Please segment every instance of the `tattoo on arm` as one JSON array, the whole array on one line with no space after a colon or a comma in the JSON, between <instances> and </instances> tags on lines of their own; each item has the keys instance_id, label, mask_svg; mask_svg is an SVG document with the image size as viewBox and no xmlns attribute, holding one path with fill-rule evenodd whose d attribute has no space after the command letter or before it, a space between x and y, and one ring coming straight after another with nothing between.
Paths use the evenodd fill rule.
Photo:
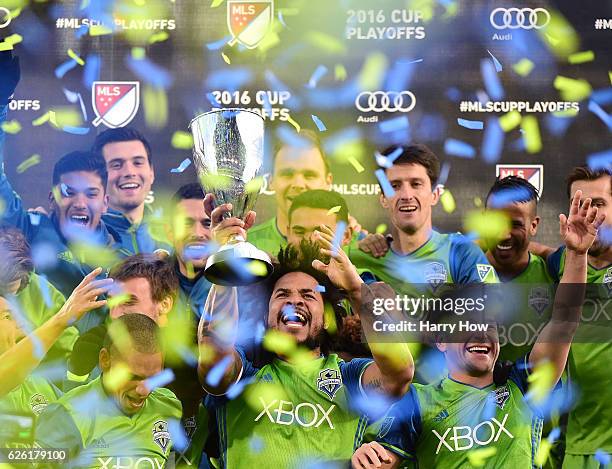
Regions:
<instances>
[{"instance_id":1,"label":"tattoo on arm","mask_svg":"<svg viewBox=\"0 0 612 469\"><path fill-rule=\"evenodd\" d=\"M381 379L379 378L374 378L367 383L365 384L364 389L365 391L378 390L383 388L383 384Z\"/></svg>"}]
</instances>

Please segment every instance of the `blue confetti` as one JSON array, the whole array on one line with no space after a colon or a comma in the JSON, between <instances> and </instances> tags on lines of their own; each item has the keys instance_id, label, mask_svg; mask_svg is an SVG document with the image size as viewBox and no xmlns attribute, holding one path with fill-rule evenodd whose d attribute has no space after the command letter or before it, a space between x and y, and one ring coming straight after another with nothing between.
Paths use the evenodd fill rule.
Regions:
<instances>
[{"instance_id":1,"label":"blue confetti","mask_svg":"<svg viewBox=\"0 0 612 469\"><path fill-rule=\"evenodd\" d=\"M208 50L218 50L223 48L232 38L231 36L227 36L219 40L209 43L205 44Z\"/></svg>"},{"instance_id":2,"label":"blue confetti","mask_svg":"<svg viewBox=\"0 0 612 469\"><path fill-rule=\"evenodd\" d=\"M587 156L587 164L592 170L605 169L612 170L612 150L607 150L600 152L591 154Z\"/></svg>"},{"instance_id":3,"label":"blue confetti","mask_svg":"<svg viewBox=\"0 0 612 469\"><path fill-rule=\"evenodd\" d=\"M189 445L189 440L186 434L182 424L179 420L175 419L169 419L168 424L168 429L171 436L172 442L172 446L179 451L184 451Z\"/></svg>"},{"instance_id":4,"label":"blue confetti","mask_svg":"<svg viewBox=\"0 0 612 469\"><path fill-rule=\"evenodd\" d=\"M209 386L214 387L218 386L220 383L227 370L231 364L234 358L232 354L225 357L215 364L209 372L206 377L206 382Z\"/></svg>"},{"instance_id":5,"label":"blue confetti","mask_svg":"<svg viewBox=\"0 0 612 469\"><path fill-rule=\"evenodd\" d=\"M179 166L170 170L171 173L181 173L185 171L191 164L192 163L190 159L189 158L185 158L179 165Z\"/></svg>"},{"instance_id":6,"label":"blue confetti","mask_svg":"<svg viewBox=\"0 0 612 469\"><path fill-rule=\"evenodd\" d=\"M152 85L157 88L167 89L173 84L173 79L169 71L146 58L140 59L135 59L131 56L127 56L125 62L128 68L139 78L143 81Z\"/></svg>"},{"instance_id":7,"label":"blue confetti","mask_svg":"<svg viewBox=\"0 0 612 469\"><path fill-rule=\"evenodd\" d=\"M481 151L484 161L491 164L496 162L500 159L505 139L505 135L496 118L492 117L487 120L487 125L484 133Z\"/></svg>"},{"instance_id":8,"label":"blue confetti","mask_svg":"<svg viewBox=\"0 0 612 469\"><path fill-rule=\"evenodd\" d=\"M311 115L312 119L317 127L319 131L323 132L327 130L327 129L324 123L315 115Z\"/></svg>"},{"instance_id":9,"label":"blue confetti","mask_svg":"<svg viewBox=\"0 0 612 469\"><path fill-rule=\"evenodd\" d=\"M462 141L455 139L450 138L445 141L444 146L444 152L449 155L456 156L464 158L474 158L476 154L475 149L470 145Z\"/></svg>"},{"instance_id":10,"label":"blue confetti","mask_svg":"<svg viewBox=\"0 0 612 469\"><path fill-rule=\"evenodd\" d=\"M231 92L236 91L242 88L252 80L253 76L253 72L250 69L242 67L244 68L224 69L216 70L209 74L206 81L207 85L210 89L222 89Z\"/></svg>"},{"instance_id":11,"label":"blue confetti","mask_svg":"<svg viewBox=\"0 0 612 469\"><path fill-rule=\"evenodd\" d=\"M252 377L247 379L243 379L231 385L227 391L226 396L231 400L232 400L239 396L243 392L245 387L250 383L254 382L255 378L256 377Z\"/></svg>"},{"instance_id":12,"label":"blue confetti","mask_svg":"<svg viewBox=\"0 0 612 469\"><path fill-rule=\"evenodd\" d=\"M458 88L454 87L451 87L446 90L445 94L448 99L454 102L458 102L461 98L462 94Z\"/></svg>"},{"instance_id":13,"label":"blue confetti","mask_svg":"<svg viewBox=\"0 0 612 469\"><path fill-rule=\"evenodd\" d=\"M53 306L49 285L49 283L46 276L43 273L39 274L40 279L39 286L40 292L47 307L50 308Z\"/></svg>"},{"instance_id":14,"label":"blue confetti","mask_svg":"<svg viewBox=\"0 0 612 469\"><path fill-rule=\"evenodd\" d=\"M67 72L71 70L77 66L77 62L72 59L69 60L63 63L56 68L54 73L55 73L56 78L61 79Z\"/></svg>"},{"instance_id":15,"label":"blue confetti","mask_svg":"<svg viewBox=\"0 0 612 469\"><path fill-rule=\"evenodd\" d=\"M590 99L594 101L600 105L600 106L604 106L612 103L612 86L607 88L601 89L593 91L590 97Z\"/></svg>"},{"instance_id":16,"label":"blue confetti","mask_svg":"<svg viewBox=\"0 0 612 469\"><path fill-rule=\"evenodd\" d=\"M547 440L551 443L555 442L560 436L561 435L561 431L559 427L556 427L552 429L547 438Z\"/></svg>"},{"instance_id":17,"label":"blue confetti","mask_svg":"<svg viewBox=\"0 0 612 469\"><path fill-rule=\"evenodd\" d=\"M384 193L385 197L390 198L394 196L395 192L387 178L384 169L377 169L374 173Z\"/></svg>"},{"instance_id":18,"label":"blue confetti","mask_svg":"<svg viewBox=\"0 0 612 469\"><path fill-rule=\"evenodd\" d=\"M217 100L213 93L209 92L206 95L206 97L210 103L213 107L217 107L221 108L222 107L221 103Z\"/></svg>"},{"instance_id":19,"label":"blue confetti","mask_svg":"<svg viewBox=\"0 0 612 469\"><path fill-rule=\"evenodd\" d=\"M336 152L338 148L350 141L359 140L361 137L361 132L359 128L355 127L350 127L341 130L326 139L324 143L324 149L328 154L332 154Z\"/></svg>"},{"instance_id":20,"label":"blue confetti","mask_svg":"<svg viewBox=\"0 0 612 469\"><path fill-rule=\"evenodd\" d=\"M176 378L172 369L167 368L155 375L145 380L145 386L151 391L152 391L158 388L163 387L171 382Z\"/></svg>"},{"instance_id":21,"label":"blue confetti","mask_svg":"<svg viewBox=\"0 0 612 469\"><path fill-rule=\"evenodd\" d=\"M287 28L287 25L282 14L282 11L279 10L277 15L279 20L283 26L283 27Z\"/></svg>"},{"instance_id":22,"label":"blue confetti","mask_svg":"<svg viewBox=\"0 0 612 469\"><path fill-rule=\"evenodd\" d=\"M326 292L326 290L325 286L318 284L315 289L319 292L324 293Z\"/></svg>"},{"instance_id":23,"label":"blue confetti","mask_svg":"<svg viewBox=\"0 0 612 469\"><path fill-rule=\"evenodd\" d=\"M400 116L391 119L380 122L378 125L379 130L384 133L389 133L401 130L407 129L409 126L409 121L407 116Z\"/></svg>"},{"instance_id":24,"label":"blue confetti","mask_svg":"<svg viewBox=\"0 0 612 469\"><path fill-rule=\"evenodd\" d=\"M317 85L320 79L327 73L328 69L323 65L319 65L315 70L311 76L307 85L305 85L309 88L315 88Z\"/></svg>"},{"instance_id":25,"label":"blue confetti","mask_svg":"<svg viewBox=\"0 0 612 469\"><path fill-rule=\"evenodd\" d=\"M86 35L87 34L89 30L89 26L85 25L81 25L75 32L75 38L79 39Z\"/></svg>"},{"instance_id":26,"label":"blue confetti","mask_svg":"<svg viewBox=\"0 0 612 469\"><path fill-rule=\"evenodd\" d=\"M556 137L560 137L563 136L574 119L569 117L560 117L550 113L545 116L545 124L549 132Z\"/></svg>"},{"instance_id":27,"label":"blue confetti","mask_svg":"<svg viewBox=\"0 0 612 469\"><path fill-rule=\"evenodd\" d=\"M394 63L392 67L387 74L384 89L388 91L393 91L400 92L405 90L408 88L416 68L414 65L415 61L407 61L399 60Z\"/></svg>"},{"instance_id":28,"label":"blue confetti","mask_svg":"<svg viewBox=\"0 0 612 469\"><path fill-rule=\"evenodd\" d=\"M376 164L382 168L389 168L394 165L393 164L389 159L390 158L386 157L378 152L375 153Z\"/></svg>"},{"instance_id":29,"label":"blue confetti","mask_svg":"<svg viewBox=\"0 0 612 469\"><path fill-rule=\"evenodd\" d=\"M341 248L342 242L345 232L347 226L346 222L342 221L338 221L335 228L334 236L332 240L332 252L337 253Z\"/></svg>"},{"instance_id":30,"label":"blue confetti","mask_svg":"<svg viewBox=\"0 0 612 469\"><path fill-rule=\"evenodd\" d=\"M67 126L63 126L62 129L65 132L76 135L85 135L89 133L90 129L90 127L81 127Z\"/></svg>"},{"instance_id":31,"label":"blue confetti","mask_svg":"<svg viewBox=\"0 0 612 469\"><path fill-rule=\"evenodd\" d=\"M531 193L526 187L518 187L514 189L504 189L491 195L487 201L487 207L495 209L498 209L506 207L511 204L516 203L525 202L531 198Z\"/></svg>"},{"instance_id":32,"label":"blue confetti","mask_svg":"<svg viewBox=\"0 0 612 469\"><path fill-rule=\"evenodd\" d=\"M286 125L282 125L278 127L276 133L278 138L285 144L290 147L295 148L301 148L303 149L311 147L311 143L306 139L300 136L296 133L294 129Z\"/></svg>"},{"instance_id":33,"label":"blue confetti","mask_svg":"<svg viewBox=\"0 0 612 469\"><path fill-rule=\"evenodd\" d=\"M495 68L497 72L501 72L502 70L503 69L501 64L495 56L487 49L487 51L491 57L493 61Z\"/></svg>"},{"instance_id":34,"label":"blue confetti","mask_svg":"<svg viewBox=\"0 0 612 469\"><path fill-rule=\"evenodd\" d=\"M28 216L31 224L35 226L37 226L40 224L41 216L39 213L33 212L28 212Z\"/></svg>"},{"instance_id":35,"label":"blue confetti","mask_svg":"<svg viewBox=\"0 0 612 469\"><path fill-rule=\"evenodd\" d=\"M440 174L438 180L438 184L443 185L445 185L448 179L451 167L450 163L446 162L442 165L440 172Z\"/></svg>"},{"instance_id":36,"label":"blue confetti","mask_svg":"<svg viewBox=\"0 0 612 469\"><path fill-rule=\"evenodd\" d=\"M260 453L263 449L265 445L262 438L253 435L249 441L249 446L250 450L254 453Z\"/></svg>"},{"instance_id":37,"label":"blue confetti","mask_svg":"<svg viewBox=\"0 0 612 469\"><path fill-rule=\"evenodd\" d=\"M589 100L588 110L592 112L596 115L605 123L609 130L612 130L612 117L603 110L598 103L593 100Z\"/></svg>"},{"instance_id":38,"label":"blue confetti","mask_svg":"<svg viewBox=\"0 0 612 469\"><path fill-rule=\"evenodd\" d=\"M609 454L605 451L602 449L598 449L595 453L595 458L601 465L605 466L609 464L610 464L611 458Z\"/></svg>"},{"instance_id":39,"label":"blue confetti","mask_svg":"<svg viewBox=\"0 0 612 469\"><path fill-rule=\"evenodd\" d=\"M484 124L482 121L474 120L469 120L461 118L457 118L457 122L459 125L468 129L477 130L481 130L484 128Z\"/></svg>"},{"instance_id":40,"label":"blue confetti","mask_svg":"<svg viewBox=\"0 0 612 469\"><path fill-rule=\"evenodd\" d=\"M89 89L92 87L94 81L96 81L100 78L101 60L100 56L96 54L89 54L87 58L83 74L83 83L86 88Z\"/></svg>"},{"instance_id":41,"label":"blue confetti","mask_svg":"<svg viewBox=\"0 0 612 469\"><path fill-rule=\"evenodd\" d=\"M493 64L487 59L483 59L481 62L481 73L483 77L485 88L489 96L494 100L499 100L503 99L504 95L504 91L501 82Z\"/></svg>"},{"instance_id":42,"label":"blue confetti","mask_svg":"<svg viewBox=\"0 0 612 469\"><path fill-rule=\"evenodd\" d=\"M179 345L176 350L179 355L184 362L188 365L194 367L198 364L198 359L194 353L190 349L184 345Z\"/></svg>"}]
</instances>

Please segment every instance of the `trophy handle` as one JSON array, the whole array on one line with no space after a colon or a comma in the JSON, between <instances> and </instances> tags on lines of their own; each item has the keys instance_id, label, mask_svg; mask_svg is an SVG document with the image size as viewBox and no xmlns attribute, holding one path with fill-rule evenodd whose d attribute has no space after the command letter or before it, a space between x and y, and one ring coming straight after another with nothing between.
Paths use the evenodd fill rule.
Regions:
<instances>
[{"instance_id":1,"label":"trophy handle","mask_svg":"<svg viewBox=\"0 0 612 469\"><path fill-rule=\"evenodd\" d=\"M243 236L239 235L231 235L226 244L236 244L242 242L246 242L246 240Z\"/></svg>"}]
</instances>

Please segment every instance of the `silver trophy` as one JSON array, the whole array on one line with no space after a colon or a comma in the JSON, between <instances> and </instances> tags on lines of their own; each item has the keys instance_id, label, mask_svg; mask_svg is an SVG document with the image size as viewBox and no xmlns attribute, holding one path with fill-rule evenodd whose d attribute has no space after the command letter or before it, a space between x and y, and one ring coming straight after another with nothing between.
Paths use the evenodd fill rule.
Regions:
<instances>
[{"instance_id":1,"label":"silver trophy","mask_svg":"<svg viewBox=\"0 0 612 469\"><path fill-rule=\"evenodd\" d=\"M243 218L254 207L260 186L258 175L263 163L264 118L254 112L242 109L224 109L205 113L194 118L189 125L194 140L193 155L193 162L205 192L212 192L216 199L216 204L232 203L232 212L226 216ZM273 270L270 258L267 254L239 237L234 237L208 258L205 269L205 276L212 283L231 286L251 284L261 280L269 275Z\"/></svg>"}]
</instances>

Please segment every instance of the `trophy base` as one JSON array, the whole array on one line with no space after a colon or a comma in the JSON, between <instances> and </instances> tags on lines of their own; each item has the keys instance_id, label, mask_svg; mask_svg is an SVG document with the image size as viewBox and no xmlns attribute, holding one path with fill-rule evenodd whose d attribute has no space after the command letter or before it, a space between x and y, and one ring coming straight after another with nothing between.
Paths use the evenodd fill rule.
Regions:
<instances>
[{"instance_id":1,"label":"trophy base","mask_svg":"<svg viewBox=\"0 0 612 469\"><path fill-rule=\"evenodd\" d=\"M270 257L265 252L258 249L253 245L247 242L241 241L236 243L224 245L215 253L208 257L205 269L204 275L211 283L226 286L244 286L256 283L268 277L274 271Z\"/></svg>"}]
</instances>

